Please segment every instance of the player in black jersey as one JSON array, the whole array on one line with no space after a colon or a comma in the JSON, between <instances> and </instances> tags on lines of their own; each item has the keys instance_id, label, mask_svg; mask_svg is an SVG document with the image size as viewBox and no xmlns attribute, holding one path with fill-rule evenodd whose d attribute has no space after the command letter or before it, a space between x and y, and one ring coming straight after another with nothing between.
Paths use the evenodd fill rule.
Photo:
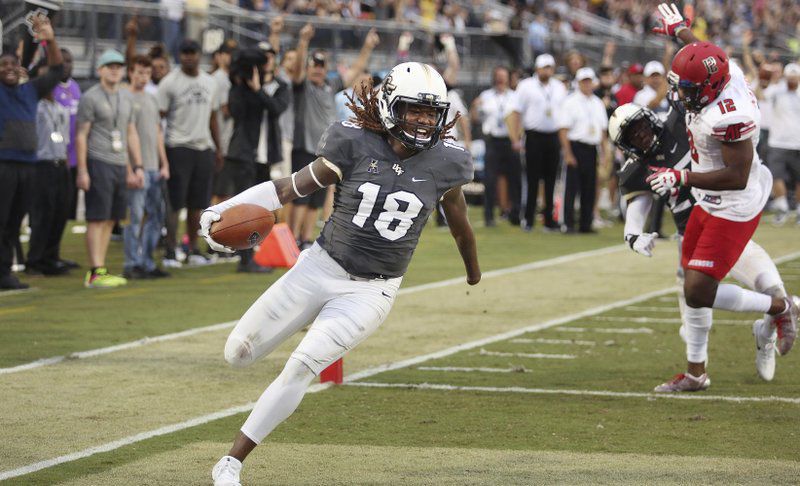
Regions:
<instances>
[{"instance_id":1,"label":"player in black jersey","mask_svg":"<svg viewBox=\"0 0 800 486\"><path fill-rule=\"evenodd\" d=\"M625 152L627 159L619 173L620 189L627 204L625 215L625 240L633 251L651 258L657 234L642 232L655 195L646 179L654 168L662 167L680 170L691 168L691 158L683 111L673 104L663 122L649 109L632 104L627 104L616 108L609 121L609 137L616 146ZM785 293L783 282L773 261L762 247L750 239L730 275L736 280L754 290L771 295ZM776 337L765 330L769 328L771 316L765 314L764 318L754 322L753 329L756 340L756 366L759 376L766 381L773 380L775 369L775 347ZM689 188L681 187L673 190L667 197L667 205L672 213L678 233L678 248L680 253L682 237L692 209L696 201ZM676 379L654 388L659 392L693 391L707 388L711 380L706 380L701 388L689 388L682 386L688 380ZM677 276L679 284L679 305L683 319L686 304L683 292L683 272L679 256ZM685 319L679 333L688 347L692 334L686 332Z\"/></svg>"},{"instance_id":2,"label":"player in black jersey","mask_svg":"<svg viewBox=\"0 0 800 486\"><path fill-rule=\"evenodd\" d=\"M411 62L393 67L378 89L363 85L358 103L349 103L356 118L329 126L318 147L316 160L290 177L263 183L205 211L201 218L202 233L214 250L231 251L208 237L209 225L226 209L239 204L257 204L269 210L331 185L336 185L334 210L315 245L301 254L297 263L253 304L231 332L225 347L225 360L235 366L246 366L261 358L298 331L311 324L308 331L277 378L260 397L229 452L212 469L215 486L238 486L243 459L279 424L295 411L312 379L373 332L388 315L424 225L440 200L466 269L468 283L475 286L481 278L474 235L467 217L467 206L460 186L473 180L473 166L468 150L445 139L453 123L445 124L449 105L444 81L434 68L424 64Z\"/></svg>"}]
</instances>

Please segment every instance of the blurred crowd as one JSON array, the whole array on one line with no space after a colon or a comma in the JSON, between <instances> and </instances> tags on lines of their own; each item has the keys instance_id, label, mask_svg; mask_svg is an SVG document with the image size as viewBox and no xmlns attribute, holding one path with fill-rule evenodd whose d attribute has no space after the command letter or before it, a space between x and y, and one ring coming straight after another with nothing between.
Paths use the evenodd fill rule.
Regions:
<instances>
[{"instance_id":1,"label":"blurred crowd","mask_svg":"<svg viewBox=\"0 0 800 486\"><path fill-rule=\"evenodd\" d=\"M133 279L166 278L173 267L208 265L228 256L210 252L198 236L200 212L206 207L261 182L299 170L315 158L316 145L328 123L350 119L349 99L367 83L379 84L390 64L370 68L373 50L383 41L373 29L360 40L360 51L350 63L333 58L329 51L309 47L317 32L309 23L288 44L280 15L270 22L268 41L246 46L226 39L208 56L197 41L179 34L173 57L168 46L158 43L144 53L139 47L137 18L125 24L126 52L106 51L96 61L97 84L82 91L72 76L72 55L59 47L47 18L37 20L38 53L29 64L22 53L5 48L0 60L0 208L0 290L27 288L12 271L14 261L29 275L59 276L86 264L84 286L91 288L118 287ZM504 221L525 231L592 233L620 214L616 174L623 157L607 140L607 120L617 106L634 102L663 115L670 109L666 76L676 45L665 41L662 57L640 64L618 59L614 42L606 43L601 62L591 65L580 51L570 50L560 56L539 50L530 71L498 64L492 72L491 85L470 99L458 84L461 61L454 37L441 35L442 59L436 66L447 82L450 120L460 113L454 134L473 154L479 191L464 191L483 204L483 222L487 228ZM793 62L784 66L774 54L759 48L760 38L750 29L741 34L742 56L733 60L742 65L759 99L763 118L759 153L773 171L776 183L772 204L777 225L788 220L800 178L800 145L791 130L800 123L799 66ZM278 217L287 223L300 248L308 247L316 236L319 221L331 214L333 188L287 204ZM59 246L68 219L85 219L87 263L63 260ZM123 274L109 274L106 262L109 243L116 233L124 245ZM237 272L261 273L272 270L257 263L251 250L237 253ZM396 44L396 62L410 60L414 35L403 33ZM661 206L655 204L648 231L661 233ZM31 232L26 255L19 236L25 220Z\"/></svg>"}]
</instances>

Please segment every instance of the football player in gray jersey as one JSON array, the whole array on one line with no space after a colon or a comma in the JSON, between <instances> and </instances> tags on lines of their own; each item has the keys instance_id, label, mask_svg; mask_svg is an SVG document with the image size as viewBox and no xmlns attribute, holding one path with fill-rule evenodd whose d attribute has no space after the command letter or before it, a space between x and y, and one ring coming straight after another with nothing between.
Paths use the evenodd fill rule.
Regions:
<instances>
[{"instance_id":1,"label":"football player in gray jersey","mask_svg":"<svg viewBox=\"0 0 800 486\"><path fill-rule=\"evenodd\" d=\"M243 460L270 432L296 409L312 379L373 332L386 319L427 219L440 200L466 270L467 284L476 285L481 278L474 235L467 217L467 206L460 186L473 180L472 158L464 148L446 140L453 123L446 124L448 108L445 83L433 67L409 61L393 68L379 87L363 86L357 103L350 102L355 118L330 125L319 144L315 161L289 177L255 186L224 202L207 209L201 217L201 231L213 250L232 251L209 238L209 228L224 210L239 204L257 204L271 211L292 200L334 184L336 188L334 210L315 245L300 254L299 261L249 308L228 337L224 357L232 366L246 366L263 357L295 333L310 324L309 330L277 377L257 401L228 454L215 465L211 474L216 486L238 485Z\"/></svg>"},{"instance_id":2,"label":"football player in gray jersey","mask_svg":"<svg viewBox=\"0 0 800 486\"><path fill-rule=\"evenodd\" d=\"M689 169L691 156L683 113L673 105L664 123L649 109L632 104L627 104L616 108L609 121L609 139L629 157L620 172L620 188L627 205L625 213L625 241L632 250L650 258L655 245L656 233L644 233L643 229L655 196L646 180L652 167L665 167L679 169ZM772 259L761 246L750 239L736 265L731 270L730 275L744 285L756 291L777 296L786 296L786 291L780 275ZM756 366L759 376L766 381L773 380L775 369L775 347L776 337L769 313L753 323L753 332L756 339ZM683 318L686 305L683 293L683 269L680 264L680 254L682 238L695 199L688 188L683 187L674 191L668 196L667 204L673 214L678 234L678 248L679 252L677 276L679 287L679 307ZM680 387L684 381L677 378L655 388L657 392L690 391ZM690 334L686 332L686 320L679 329L682 339L689 344Z\"/></svg>"}]
</instances>

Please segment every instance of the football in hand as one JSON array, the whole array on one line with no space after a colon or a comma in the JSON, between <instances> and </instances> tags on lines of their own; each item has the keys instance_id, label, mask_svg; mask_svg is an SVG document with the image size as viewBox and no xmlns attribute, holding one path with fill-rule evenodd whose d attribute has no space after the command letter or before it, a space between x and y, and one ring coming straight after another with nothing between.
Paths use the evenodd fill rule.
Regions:
<instances>
[{"instance_id":1,"label":"football in hand","mask_svg":"<svg viewBox=\"0 0 800 486\"><path fill-rule=\"evenodd\" d=\"M241 204L228 209L222 212L220 220L212 223L208 235L216 242L235 250L244 250L252 248L261 243L271 230L275 222L274 213L261 206L253 204Z\"/></svg>"}]
</instances>

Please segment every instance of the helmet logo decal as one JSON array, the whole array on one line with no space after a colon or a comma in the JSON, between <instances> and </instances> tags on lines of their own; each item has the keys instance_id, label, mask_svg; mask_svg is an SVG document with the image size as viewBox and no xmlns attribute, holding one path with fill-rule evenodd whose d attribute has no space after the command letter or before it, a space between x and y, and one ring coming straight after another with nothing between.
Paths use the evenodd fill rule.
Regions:
<instances>
[{"instance_id":1,"label":"helmet logo decal","mask_svg":"<svg viewBox=\"0 0 800 486\"><path fill-rule=\"evenodd\" d=\"M393 80L391 74L387 76L383 82L383 91L386 96L391 96L392 92L396 91L397 85L393 84Z\"/></svg>"},{"instance_id":2,"label":"helmet logo decal","mask_svg":"<svg viewBox=\"0 0 800 486\"><path fill-rule=\"evenodd\" d=\"M712 56L706 58L702 61L709 75L716 73L719 70L717 64L716 59Z\"/></svg>"}]
</instances>

